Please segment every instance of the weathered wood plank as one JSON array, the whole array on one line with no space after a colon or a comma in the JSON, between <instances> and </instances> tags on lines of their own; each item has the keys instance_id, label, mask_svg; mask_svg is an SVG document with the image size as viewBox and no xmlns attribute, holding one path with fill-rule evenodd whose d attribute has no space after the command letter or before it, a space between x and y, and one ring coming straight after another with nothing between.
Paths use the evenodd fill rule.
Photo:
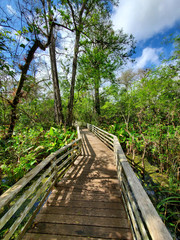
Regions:
<instances>
[{"instance_id":1,"label":"weathered wood plank","mask_svg":"<svg viewBox=\"0 0 180 240\"><path fill-rule=\"evenodd\" d=\"M41 211L41 213L49 214L66 215L71 215L88 216L107 217L111 216L111 217L124 219L128 217L127 216L125 211L122 207L122 209L106 209L100 208L102 209L95 208L83 207L85 208L77 207L76 208L70 207L66 208L61 206L51 206L47 205L49 206L44 206Z\"/></svg>"},{"instance_id":2,"label":"weathered wood plank","mask_svg":"<svg viewBox=\"0 0 180 240\"><path fill-rule=\"evenodd\" d=\"M102 132L112 137L113 139L114 137L114 135L105 131L104 130L97 127L93 125L95 129L97 129Z\"/></svg>"},{"instance_id":3,"label":"weathered wood plank","mask_svg":"<svg viewBox=\"0 0 180 240\"><path fill-rule=\"evenodd\" d=\"M93 238L87 237L89 238L85 237L73 236L66 235L66 236L61 235L57 235L51 234L52 235L47 234L31 233L26 233L25 237L22 239L27 240L51 240L49 239L54 240L97 240L97 238Z\"/></svg>"},{"instance_id":4,"label":"weathered wood plank","mask_svg":"<svg viewBox=\"0 0 180 240\"><path fill-rule=\"evenodd\" d=\"M81 173L79 176L78 174L78 179L66 179L66 181L59 182L58 186L60 186L64 184L67 186L70 185L68 186L76 185L84 183L86 185L84 186L89 186L93 184L96 186L97 185L102 185L102 184L106 186L113 186L111 187L119 190L118 183L118 179L116 178L111 178L109 175L109 178L93 177L88 177L88 176L84 174L82 177ZM85 181L85 179L88 179L88 181Z\"/></svg>"},{"instance_id":5,"label":"weathered wood plank","mask_svg":"<svg viewBox=\"0 0 180 240\"><path fill-rule=\"evenodd\" d=\"M71 143L63 147L52 154L50 155L46 158L33 169L28 173L21 179L9 189L3 194L0 197L0 209L4 207L5 205L9 203L14 196L21 191L23 187L27 185L44 167L48 164L58 155L64 151L71 146L80 141L80 139L76 139Z\"/></svg>"},{"instance_id":6,"label":"weathered wood plank","mask_svg":"<svg viewBox=\"0 0 180 240\"><path fill-rule=\"evenodd\" d=\"M72 200L68 202L67 200L63 200L59 202L57 200L56 202L54 201L51 202L51 206L56 206L73 207L84 208L88 207L92 208L90 207L101 209L123 209L123 203L121 202L108 202L92 201L85 200L83 201L78 201Z\"/></svg>"},{"instance_id":7,"label":"weathered wood plank","mask_svg":"<svg viewBox=\"0 0 180 240\"><path fill-rule=\"evenodd\" d=\"M29 231L30 232L37 233L35 232L42 233L52 234L63 235L67 235L78 236L87 237L106 238L111 238L132 240L132 237L128 229L121 228L117 228L113 227L114 228L104 227L89 226L84 225L82 226L76 225L58 224L38 223L34 228Z\"/></svg>"},{"instance_id":8,"label":"weathered wood plank","mask_svg":"<svg viewBox=\"0 0 180 240\"><path fill-rule=\"evenodd\" d=\"M55 166L55 162L54 164L50 166L40 178L31 186L30 187L16 202L10 209L0 220L0 230L12 216L24 202L35 190L46 176L47 176L54 167Z\"/></svg>"},{"instance_id":9,"label":"weathered wood plank","mask_svg":"<svg viewBox=\"0 0 180 240\"><path fill-rule=\"evenodd\" d=\"M119 195L117 193L116 195L112 194L100 194L84 193L78 192L72 191L74 192L68 191L67 196L65 197L63 196L63 192L52 192L48 199L48 202L51 203L51 201L56 200L58 202L59 202L64 199L64 200L69 201L73 199L77 200L75 201L84 200L92 201L109 202L117 202L122 201Z\"/></svg>"},{"instance_id":10,"label":"weathered wood plank","mask_svg":"<svg viewBox=\"0 0 180 240\"><path fill-rule=\"evenodd\" d=\"M149 239L149 236L147 234L147 230L145 228L144 224L142 224L142 218L141 218L139 210L137 205L136 200L133 196L130 188L129 187L128 183L123 173L122 175L122 179L123 183L122 184L122 188L126 202L128 209L131 215L132 224L134 225L134 228L139 239L139 234L141 235L143 240ZM138 229L137 231L137 227L138 225Z\"/></svg>"},{"instance_id":11,"label":"weathered wood plank","mask_svg":"<svg viewBox=\"0 0 180 240\"><path fill-rule=\"evenodd\" d=\"M78 125L77 128L77 134L79 140L81 138L80 129Z\"/></svg>"},{"instance_id":12,"label":"weathered wood plank","mask_svg":"<svg viewBox=\"0 0 180 240\"><path fill-rule=\"evenodd\" d=\"M33 206L42 193L45 191L48 185L51 181L53 178L55 174L55 171L49 178L37 192L35 196L32 199L30 203L29 203L21 214L12 225L9 229L8 233L5 235L4 240L8 240L12 235L15 231L26 216L29 211Z\"/></svg>"},{"instance_id":13,"label":"weathered wood plank","mask_svg":"<svg viewBox=\"0 0 180 240\"><path fill-rule=\"evenodd\" d=\"M102 217L92 216L88 216L70 215L66 215L42 214L38 214L35 220L35 222L49 223L68 224L83 225L84 225L108 227L115 227L126 228L124 229L129 228L128 222L127 219L123 221L121 221L121 218Z\"/></svg>"},{"instance_id":14,"label":"weathered wood plank","mask_svg":"<svg viewBox=\"0 0 180 240\"><path fill-rule=\"evenodd\" d=\"M106 133L108 132L101 131L98 129L95 131L101 135L101 136L105 136L104 137L112 142L114 141L114 139L113 135L109 136L110 135Z\"/></svg>"},{"instance_id":15,"label":"weathered wood plank","mask_svg":"<svg viewBox=\"0 0 180 240\"><path fill-rule=\"evenodd\" d=\"M25 233L28 228L29 228L33 221L36 215L39 211L44 203L47 197L50 193L56 181L55 179L52 183L51 187L48 190L48 192L47 190L42 198L41 202L39 203L37 208L36 208L31 216L25 224L21 229L16 240L21 240Z\"/></svg>"},{"instance_id":16,"label":"weathered wood plank","mask_svg":"<svg viewBox=\"0 0 180 240\"><path fill-rule=\"evenodd\" d=\"M103 187L103 183L100 187L100 184L98 187L98 184L93 184L92 182L91 186L89 183L88 187L86 184L83 189L85 191L92 192L96 192L117 194L117 190L119 190L115 187L110 188L112 187L111 186L107 187L109 186ZM68 190L72 189L76 191L80 191L81 193L82 189L82 186L77 184L78 185L73 185L72 187L68 186L66 186L65 184L60 187L57 188L61 189L60 188L62 189L64 188L66 189L70 189Z\"/></svg>"},{"instance_id":17,"label":"weathered wood plank","mask_svg":"<svg viewBox=\"0 0 180 240\"><path fill-rule=\"evenodd\" d=\"M66 194L67 192L83 194L87 194L86 193L99 196L99 195L108 196L112 196L112 195L117 197L118 195L119 197L119 192L113 190L101 189L97 188L99 189L92 189L80 188L80 185L77 189L76 186L70 186L70 187L63 185L65 186L60 187L56 187L58 190L60 195L61 194Z\"/></svg>"},{"instance_id":18,"label":"weathered wood plank","mask_svg":"<svg viewBox=\"0 0 180 240\"><path fill-rule=\"evenodd\" d=\"M56 162L56 165L61 161L67 156L70 154L80 146L78 145L77 145L71 149L64 154L60 157L56 159L55 164Z\"/></svg>"},{"instance_id":19,"label":"weathered wood plank","mask_svg":"<svg viewBox=\"0 0 180 240\"><path fill-rule=\"evenodd\" d=\"M126 204L125 203L125 207L128 213L128 215L131 221L133 232L134 238L140 240L144 240L148 238L142 238L142 236L139 230L139 226L136 219L132 206L132 203L129 201L126 191L124 191L124 186L122 186L123 193L122 195L123 199ZM141 226L142 227L144 227L142 223Z\"/></svg>"},{"instance_id":20,"label":"weathered wood plank","mask_svg":"<svg viewBox=\"0 0 180 240\"><path fill-rule=\"evenodd\" d=\"M76 153L74 153L66 159L63 163L58 166L58 171L59 171L71 160L76 156Z\"/></svg>"},{"instance_id":21,"label":"weathered wood plank","mask_svg":"<svg viewBox=\"0 0 180 240\"><path fill-rule=\"evenodd\" d=\"M137 208L140 212L140 216L142 216L141 223L139 221L139 225L143 224L145 224L145 228L147 228L147 235L150 235L152 239L157 240L155 239L162 240L172 240L172 238L170 234L154 207L148 196L133 171L128 162L120 145L116 143L115 148L115 153L117 153L117 160L118 170L122 167L125 177L127 180L130 189L134 197L137 204ZM123 181L122 176L122 169L121 172L117 175L121 177L120 181Z\"/></svg>"},{"instance_id":22,"label":"weathered wood plank","mask_svg":"<svg viewBox=\"0 0 180 240\"><path fill-rule=\"evenodd\" d=\"M95 135L104 143L111 149L113 150L114 148L114 139L113 139L109 137L108 139L108 134L107 136L106 134L99 131L100 130L95 129L94 132ZM110 138L110 141L109 139Z\"/></svg>"},{"instance_id":23,"label":"weathered wood plank","mask_svg":"<svg viewBox=\"0 0 180 240\"><path fill-rule=\"evenodd\" d=\"M128 223L127 217L119 191L118 181L116 177L116 168L114 163L113 154L107 147L91 134L89 134L84 138L82 133L83 144L87 144L86 146L87 150L92 156L77 159L74 165L74 169L68 171L65 176L64 181L58 183L56 188L45 204L36 218L32 229L26 234L24 239L28 239L27 236L37 239L43 237L48 239L47 235L51 238L55 236L68 239L80 239L78 238L87 239L132 239L132 235ZM97 142L101 147L97 146Z\"/></svg>"},{"instance_id":24,"label":"weathered wood plank","mask_svg":"<svg viewBox=\"0 0 180 240\"><path fill-rule=\"evenodd\" d=\"M96 136L99 138L109 146L109 147L114 148L113 144L114 145L113 139L110 140L106 137L108 136L102 135L99 131L98 133L97 131Z\"/></svg>"}]
</instances>

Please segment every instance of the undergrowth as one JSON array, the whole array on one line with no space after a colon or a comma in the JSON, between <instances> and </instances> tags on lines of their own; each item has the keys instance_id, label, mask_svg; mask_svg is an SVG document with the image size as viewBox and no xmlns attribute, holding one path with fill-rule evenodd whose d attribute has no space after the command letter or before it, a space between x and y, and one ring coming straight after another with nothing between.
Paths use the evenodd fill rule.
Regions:
<instances>
[{"instance_id":1,"label":"undergrowth","mask_svg":"<svg viewBox=\"0 0 180 240\"><path fill-rule=\"evenodd\" d=\"M116 124L107 126L105 123L104 127L100 126L102 128L107 131L117 136L126 155L128 160L147 193L160 216L167 227L171 233L174 239L180 239L180 183L177 176L175 172L171 171L168 169L161 171L158 163L161 161L157 158L153 161L153 156L150 152L146 152L145 158L143 160L144 164L142 166L142 157L143 153L137 144L143 144L138 133L139 132L131 132L130 136L126 130L125 125ZM132 142L132 136L136 137L136 141ZM175 168L172 158L172 164L171 169ZM135 158L133 155L133 149L135 149ZM153 145L153 142L150 144Z\"/></svg>"},{"instance_id":2,"label":"undergrowth","mask_svg":"<svg viewBox=\"0 0 180 240\"><path fill-rule=\"evenodd\" d=\"M41 127L31 128L17 129L15 133L10 141L0 140L0 194L1 194L13 185L29 171L33 168L52 152L54 152L65 145L69 143L76 138L76 131L72 129L67 129L60 127L52 127L48 130L45 130Z\"/></svg>"}]
</instances>

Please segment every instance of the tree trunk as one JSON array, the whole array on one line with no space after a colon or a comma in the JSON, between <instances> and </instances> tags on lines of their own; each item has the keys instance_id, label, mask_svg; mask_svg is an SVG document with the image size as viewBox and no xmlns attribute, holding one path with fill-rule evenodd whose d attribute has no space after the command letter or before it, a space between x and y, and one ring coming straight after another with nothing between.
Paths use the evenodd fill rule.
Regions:
<instances>
[{"instance_id":1,"label":"tree trunk","mask_svg":"<svg viewBox=\"0 0 180 240\"><path fill-rule=\"evenodd\" d=\"M19 102L21 95L21 91L23 87L24 83L24 82L26 79L26 75L30 65L31 61L33 60L34 54L38 48L39 46L39 42L40 41L36 40L33 45L29 51L27 58L24 65L20 67L22 71L19 83L17 88L16 91L15 95L12 101L11 108L10 124L9 127L8 131L5 137L6 140L12 137L12 136L14 129L17 117L17 106Z\"/></svg>"},{"instance_id":2,"label":"tree trunk","mask_svg":"<svg viewBox=\"0 0 180 240\"><path fill-rule=\"evenodd\" d=\"M76 34L75 45L74 50L73 65L72 72L71 85L69 101L68 106L68 110L66 122L66 125L70 127L72 126L73 114L74 95L75 80L77 68L77 60L79 47L80 35L80 31L77 31Z\"/></svg>"},{"instance_id":3,"label":"tree trunk","mask_svg":"<svg viewBox=\"0 0 180 240\"><path fill-rule=\"evenodd\" d=\"M64 116L62 110L62 104L60 92L58 77L57 68L56 58L55 47L55 41L54 36L52 33L51 41L51 45L49 47L50 52L51 68L53 82L54 96L54 101L55 115L55 119L57 124L63 124L64 122Z\"/></svg>"},{"instance_id":4,"label":"tree trunk","mask_svg":"<svg viewBox=\"0 0 180 240\"><path fill-rule=\"evenodd\" d=\"M146 144L145 142L145 144L142 157L141 159L142 163L142 175L143 181L145 178L145 160L144 160L146 152L146 146L147 148Z\"/></svg>"},{"instance_id":5,"label":"tree trunk","mask_svg":"<svg viewBox=\"0 0 180 240\"><path fill-rule=\"evenodd\" d=\"M95 80L95 111L99 117L100 114L100 100L99 93L100 79L99 68L98 71L97 78Z\"/></svg>"},{"instance_id":6,"label":"tree trunk","mask_svg":"<svg viewBox=\"0 0 180 240\"><path fill-rule=\"evenodd\" d=\"M80 9L77 10L79 11L78 18L75 16L75 12L73 8L73 5L70 0L67 0L67 5L68 3L71 12L74 25L76 33L76 37L75 41L74 50L73 62L72 71L71 86L69 99L68 106L68 110L67 114L66 125L70 127L72 126L73 117L73 113L74 95L75 82L77 67L77 62L79 47L80 36L83 29L83 21L82 17L85 10L88 12L87 4L88 0L84 0L82 1L82 5ZM87 15L86 16L87 18Z\"/></svg>"}]
</instances>

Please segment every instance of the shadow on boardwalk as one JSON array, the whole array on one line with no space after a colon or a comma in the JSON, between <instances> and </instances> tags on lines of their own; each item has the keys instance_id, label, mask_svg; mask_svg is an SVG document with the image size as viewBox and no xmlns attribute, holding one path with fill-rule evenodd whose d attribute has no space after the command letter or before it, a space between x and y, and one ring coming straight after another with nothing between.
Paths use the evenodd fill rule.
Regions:
<instances>
[{"instance_id":1,"label":"shadow on boardwalk","mask_svg":"<svg viewBox=\"0 0 180 240\"><path fill-rule=\"evenodd\" d=\"M52 192L44 206L36 218L32 228L25 235L24 239L41 239L43 240L50 239L54 240L65 239L132 239L130 228L120 194L114 158L113 156L113 152L109 149L87 129L81 131L83 142L82 155L75 162L74 167L71 168L63 179Z\"/></svg>"}]
</instances>

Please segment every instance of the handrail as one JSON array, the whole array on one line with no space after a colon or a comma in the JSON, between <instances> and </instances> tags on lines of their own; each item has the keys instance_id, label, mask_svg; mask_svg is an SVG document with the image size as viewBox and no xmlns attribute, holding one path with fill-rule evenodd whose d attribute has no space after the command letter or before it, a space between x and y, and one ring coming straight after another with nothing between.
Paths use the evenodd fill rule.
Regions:
<instances>
[{"instance_id":1,"label":"handrail","mask_svg":"<svg viewBox=\"0 0 180 240\"><path fill-rule=\"evenodd\" d=\"M95 134L101 140L109 147L114 151L117 168L117 173L121 189L121 191L126 211L128 215L131 225L132 232L133 234L133 238L137 240L172 240L172 238L164 223L162 221L152 203L128 162L117 137L91 124L87 124L87 128ZM109 141L109 136L113 137L113 147L109 144L108 139ZM103 132L103 138L101 137Z\"/></svg>"},{"instance_id":2,"label":"handrail","mask_svg":"<svg viewBox=\"0 0 180 240\"><path fill-rule=\"evenodd\" d=\"M80 134L79 127L77 127L78 138L55 152L51 154L40 163L9 189L4 193L0 197L0 239L2 236L4 240L11 238L22 222L26 219L26 221L18 233L18 240L22 237L28 227L41 207L57 181L59 177L61 177L72 164L81 153L81 148L82 142ZM8 223L8 231L3 234L2 233L7 227Z\"/></svg>"},{"instance_id":3,"label":"handrail","mask_svg":"<svg viewBox=\"0 0 180 240\"><path fill-rule=\"evenodd\" d=\"M87 128L91 131L103 142L111 149L113 150L114 148L114 135L111 134L93 125L89 124L87 124Z\"/></svg>"}]
</instances>

